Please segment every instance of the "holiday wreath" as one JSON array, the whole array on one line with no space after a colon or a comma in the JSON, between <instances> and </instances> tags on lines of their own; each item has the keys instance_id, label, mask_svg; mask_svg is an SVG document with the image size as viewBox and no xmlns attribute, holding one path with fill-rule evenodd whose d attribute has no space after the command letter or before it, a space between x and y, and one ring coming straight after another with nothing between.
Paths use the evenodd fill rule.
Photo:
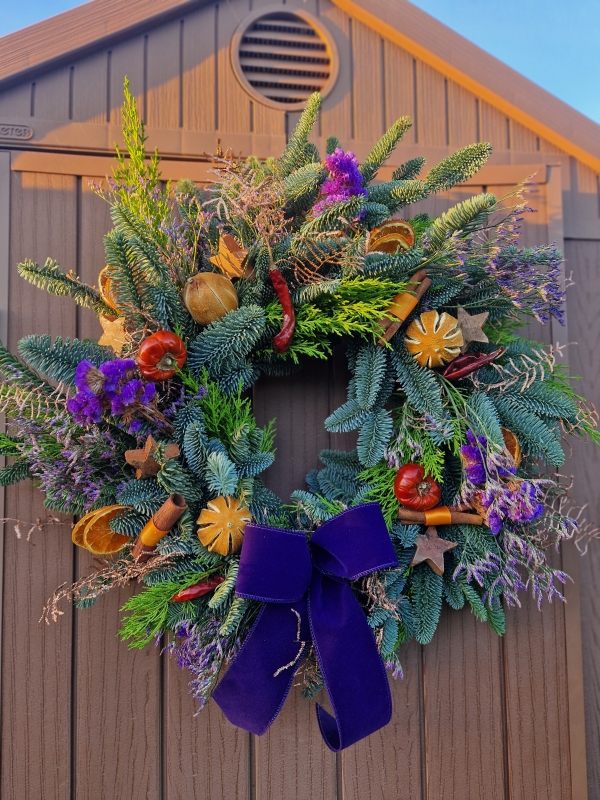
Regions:
<instances>
[{"instance_id":1,"label":"holiday wreath","mask_svg":"<svg viewBox=\"0 0 600 800\"><path fill-rule=\"evenodd\" d=\"M56 619L64 597L86 608L112 587L137 579L142 590L125 604L121 636L138 648L171 633L166 649L193 673L192 692L203 705L212 694L233 723L263 734L277 715L299 669L307 697L327 687L335 716L317 707L322 732L329 747L338 751L389 722L392 706L384 667L400 674L399 646L412 638L426 644L433 636L444 601L456 610L469 604L477 618L504 633L504 604L519 604L519 591L529 588L537 599L558 597L566 576L548 565L544 548L574 534L577 522L561 512L566 489L555 471L563 462L562 433L598 439L594 413L573 390L567 373L555 364L552 349L520 337L517 330L529 319L562 321L564 289L560 254L551 246L518 249L519 222L526 207L518 194L505 204L485 192L463 201L436 219L407 213L409 205L468 179L485 163L492 149L484 142L460 149L419 178L425 159L414 158L395 170L390 181L375 183L378 171L411 123L403 116L388 130L362 164L332 136L324 162L309 137L321 100L313 95L281 157L264 162L219 154L215 180L206 193L184 180L173 190L160 184L157 155L146 161L144 128L126 86L124 133L128 154L119 153L107 196L115 228L105 236L106 262L96 290L52 262L19 264L20 275L46 291L68 296L97 313L105 333L99 341L28 336L19 342L20 360L1 349L1 405L10 426L0 445L10 462L0 473L3 486L31 477L45 493L47 508L79 517L72 530L73 543L106 558L101 568L51 597L43 617ZM259 478L274 461L274 428L257 426L247 391L262 374L284 377L312 358L328 359L335 341L346 342L351 376L347 401L324 421L328 431L359 431L355 451L322 451L323 468L307 475L308 490L296 490L286 506Z\"/></svg>"}]
</instances>

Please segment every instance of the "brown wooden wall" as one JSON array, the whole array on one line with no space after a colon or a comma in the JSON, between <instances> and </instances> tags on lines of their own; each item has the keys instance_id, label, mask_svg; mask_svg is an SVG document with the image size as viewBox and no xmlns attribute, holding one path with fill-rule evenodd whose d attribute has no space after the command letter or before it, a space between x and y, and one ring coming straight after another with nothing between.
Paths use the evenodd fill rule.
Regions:
<instances>
[{"instance_id":1,"label":"brown wooden wall","mask_svg":"<svg viewBox=\"0 0 600 800\"><path fill-rule=\"evenodd\" d=\"M91 610L73 613L68 606L58 625L41 628L36 624L45 600L59 583L69 582L92 567L90 558L71 545L67 519L64 527L33 534L30 543L16 537L11 523L6 524L3 555L1 792L6 798L215 798L357 798L583 799L586 795L583 707L585 698L589 798L600 799L600 606L595 588L600 580L600 546L579 562L568 547L555 561L579 576L578 587L568 587L570 604L546 607L541 615L529 600L519 612L509 611L506 637L499 639L467 611L445 613L432 643L424 648L413 643L400 652L406 678L393 684L394 716L389 727L336 757L321 744L312 704L293 695L268 735L258 739L231 727L212 704L196 718L183 672L155 649L133 653L117 642L118 609L136 587L105 597ZM231 72L228 50L231 35L250 7L245 1L211 4L0 94L0 121L31 125L35 134L28 144L0 151L0 332L14 352L18 339L29 333L95 337L100 332L92 313L35 289L18 278L14 266L22 258L54 258L92 284L103 264L102 236L110 226L107 208L90 190L87 179L109 173L107 153L118 133L122 80L127 73L148 122L150 139L165 155L164 177L206 180L205 151L213 152L216 139L246 153L278 154L296 117L252 103ZM554 329L544 332L545 341L578 341L568 351L572 371L583 376L581 391L600 406L600 363L596 348L599 295L600 222L597 175L324 0L288 0L284 8L302 7L319 16L335 37L342 62L338 83L325 102L316 141L334 133L361 157L388 124L403 113L416 121L394 158L394 165L423 152L432 164L452 149L477 140L490 140L495 148L492 163L470 185L422 206L434 214L466 195L486 189L504 195L510 186L536 171L529 198L537 213L527 221L525 244L556 240L563 246L577 285L569 292L569 335ZM350 446L345 437L327 435L321 422L344 398L346 376L342 358L285 382L261 381L254 390L254 404L260 421L277 416L277 463L268 476L269 485L285 497L302 483L322 447ZM600 519L597 478L598 453L577 447L568 467L579 478L578 499L591 502L589 517ZM40 493L26 485L6 491L4 516L28 521L44 514ZM579 629L583 632L583 683Z\"/></svg>"}]
</instances>

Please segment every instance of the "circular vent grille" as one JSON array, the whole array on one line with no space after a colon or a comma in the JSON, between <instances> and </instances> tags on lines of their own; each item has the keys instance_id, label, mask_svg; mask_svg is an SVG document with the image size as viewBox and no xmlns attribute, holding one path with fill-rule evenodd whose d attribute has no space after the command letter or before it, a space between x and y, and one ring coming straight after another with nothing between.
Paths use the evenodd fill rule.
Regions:
<instances>
[{"instance_id":1,"label":"circular vent grille","mask_svg":"<svg viewBox=\"0 0 600 800\"><path fill-rule=\"evenodd\" d=\"M287 13L279 11L268 13L263 9L245 20L236 33L232 42L232 58L236 75L246 90L256 99L269 106L289 110L302 108L312 93L318 91L325 95L332 87L337 76L337 56L333 43L319 24L312 16L302 11Z\"/></svg>"}]
</instances>

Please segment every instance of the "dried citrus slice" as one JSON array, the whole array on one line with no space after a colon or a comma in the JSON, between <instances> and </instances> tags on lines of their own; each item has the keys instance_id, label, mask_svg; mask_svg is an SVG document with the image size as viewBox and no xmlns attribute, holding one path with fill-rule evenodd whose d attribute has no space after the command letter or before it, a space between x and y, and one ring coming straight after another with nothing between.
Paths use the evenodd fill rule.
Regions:
<instances>
[{"instance_id":1,"label":"dried citrus slice","mask_svg":"<svg viewBox=\"0 0 600 800\"><path fill-rule=\"evenodd\" d=\"M441 315L436 311L428 311L423 313L410 324L406 332L405 342L407 350L417 361L422 366L432 368L441 366L457 357L463 344L463 336L457 325L457 319L444 311Z\"/></svg>"},{"instance_id":2,"label":"dried citrus slice","mask_svg":"<svg viewBox=\"0 0 600 800\"><path fill-rule=\"evenodd\" d=\"M238 552L241 548L246 524L251 521L251 514L248 508L244 507L237 498L220 496L208 502L206 508L202 510L198 519L198 536L202 544L212 551L224 556Z\"/></svg>"},{"instance_id":3,"label":"dried citrus slice","mask_svg":"<svg viewBox=\"0 0 600 800\"><path fill-rule=\"evenodd\" d=\"M110 307L116 310L117 308L116 300L112 291L111 282L111 278L109 277L107 272L110 267L106 266L99 272L99 290L102 300Z\"/></svg>"},{"instance_id":4,"label":"dried citrus slice","mask_svg":"<svg viewBox=\"0 0 600 800\"><path fill-rule=\"evenodd\" d=\"M411 248L415 242L415 233L413 228L408 222L401 220L394 220L385 223L380 226L373 229L370 234L367 248L369 252L374 252L372 251L395 254L398 249L405 251Z\"/></svg>"},{"instance_id":5,"label":"dried citrus slice","mask_svg":"<svg viewBox=\"0 0 600 800\"><path fill-rule=\"evenodd\" d=\"M115 553L122 549L132 539L127 536L115 533L110 528L110 522L128 507L120 505L111 505L98 510L85 526L83 536L83 546L92 553L100 555Z\"/></svg>"},{"instance_id":6,"label":"dried citrus slice","mask_svg":"<svg viewBox=\"0 0 600 800\"><path fill-rule=\"evenodd\" d=\"M72 530L72 540L74 544L80 547L85 548L83 537L85 527L98 512L98 508L84 515L74 526Z\"/></svg>"}]
</instances>

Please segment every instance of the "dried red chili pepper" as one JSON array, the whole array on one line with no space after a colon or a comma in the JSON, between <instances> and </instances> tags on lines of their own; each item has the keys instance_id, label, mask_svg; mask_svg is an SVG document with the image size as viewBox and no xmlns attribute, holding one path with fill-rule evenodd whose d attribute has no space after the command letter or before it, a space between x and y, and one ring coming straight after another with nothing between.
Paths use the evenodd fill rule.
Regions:
<instances>
[{"instance_id":1,"label":"dried red chili pepper","mask_svg":"<svg viewBox=\"0 0 600 800\"><path fill-rule=\"evenodd\" d=\"M175 375L176 370L184 365L187 355L185 344L179 336L169 331L159 331L144 339L139 347L137 361L141 374L146 378L159 381L167 380Z\"/></svg>"},{"instance_id":2,"label":"dried red chili pepper","mask_svg":"<svg viewBox=\"0 0 600 800\"><path fill-rule=\"evenodd\" d=\"M283 310L283 322L281 330L272 340L274 349L279 353L283 353L287 351L291 343L295 328L295 314L293 304L288 286L284 278L278 269L274 268L269 271L269 276L272 284Z\"/></svg>"},{"instance_id":3,"label":"dried red chili pepper","mask_svg":"<svg viewBox=\"0 0 600 800\"><path fill-rule=\"evenodd\" d=\"M173 602L182 602L194 599L210 592L219 586L226 579L222 576L214 576L204 581L186 588L180 591L173 596L171 600Z\"/></svg>"},{"instance_id":4,"label":"dried red chili pepper","mask_svg":"<svg viewBox=\"0 0 600 800\"><path fill-rule=\"evenodd\" d=\"M450 380L456 380L470 374L485 365L492 362L504 352L504 348L501 347L496 350L488 354L482 353L470 353L459 356L451 362L441 371L441 375Z\"/></svg>"}]
</instances>

